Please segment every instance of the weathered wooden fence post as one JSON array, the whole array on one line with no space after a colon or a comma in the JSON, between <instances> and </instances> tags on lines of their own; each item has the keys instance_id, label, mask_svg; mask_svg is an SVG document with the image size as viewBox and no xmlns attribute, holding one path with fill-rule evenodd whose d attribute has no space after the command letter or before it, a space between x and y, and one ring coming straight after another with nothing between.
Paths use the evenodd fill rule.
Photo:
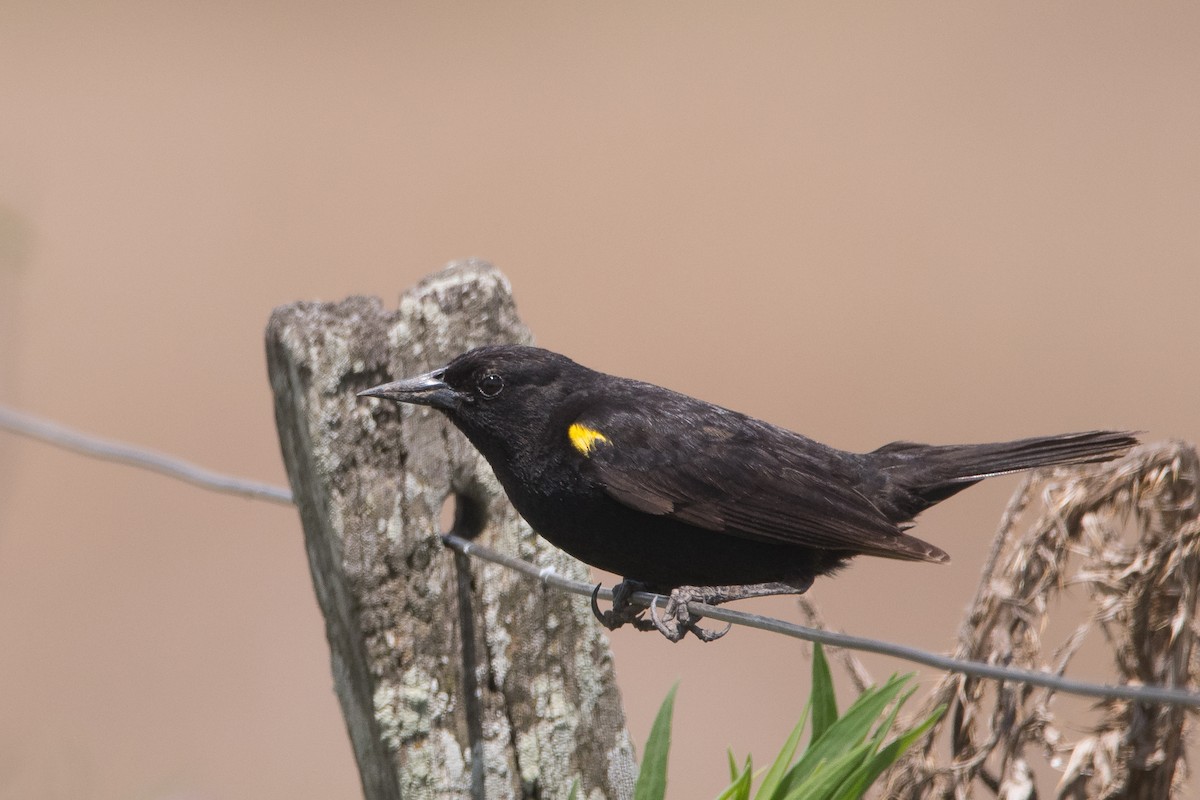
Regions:
<instances>
[{"instance_id":1,"label":"weathered wooden fence post","mask_svg":"<svg viewBox=\"0 0 1200 800\"><path fill-rule=\"evenodd\" d=\"M529 333L517 316L506 278L484 262L452 263L403 296L397 311L385 310L377 298L354 297L335 304L299 303L275 309L267 329L267 354L283 456L301 516L315 589L325 617L335 683L368 798L564 797L577 779L580 799L631 797L636 771L607 643L584 603L493 566L456 557L439 542L439 518L446 497L456 498L455 532L468 538L483 536L491 546L586 581L586 568L537 539L510 507L485 461L433 410L358 400L356 391L408 374L427 371L465 350L485 343L529 341Z\"/></svg>"}]
</instances>

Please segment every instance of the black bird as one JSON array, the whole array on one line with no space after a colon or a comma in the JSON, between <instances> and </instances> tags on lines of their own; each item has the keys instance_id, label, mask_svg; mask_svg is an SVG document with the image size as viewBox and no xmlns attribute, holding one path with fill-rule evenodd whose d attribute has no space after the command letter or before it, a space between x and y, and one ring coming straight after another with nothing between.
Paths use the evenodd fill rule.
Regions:
<instances>
[{"instance_id":1,"label":"black bird","mask_svg":"<svg viewBox=\"0 0 1200 800\"><path fill-rule=\"evenodd\" d=\"M359 395L432 406L445 414L486 458L516 509L540 535L582 561L626 578L614 590L613 610L597 615L610 629L631 622L644 631L654 627L676 642L690 630L706 642L723 634L701 629L686 609L689 600L717 603L760 595L806 592L816 576L836 571L857 554L931 563L948 561L945 551L905 533L918 513L987 477L1045 466L1109 460L1124 454L1138 442L1130 433L1095 431L991 444L935 446L898 441L864 454L841 451L779 427L655 385L596 372L558 354L534 347L502 345L476 348L427 374L367 389ZM670 595L663 620L652 606L650 621L629 603L631 593L639 589Z\"/></svg>"}]
</instances>

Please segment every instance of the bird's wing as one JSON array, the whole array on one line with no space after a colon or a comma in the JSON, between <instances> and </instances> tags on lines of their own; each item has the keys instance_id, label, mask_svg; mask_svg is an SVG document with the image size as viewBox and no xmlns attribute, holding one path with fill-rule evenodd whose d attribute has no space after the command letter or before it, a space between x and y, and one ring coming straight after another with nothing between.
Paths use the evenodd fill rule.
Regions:
<instances>
[{"instance_id":1,"label":"bird's wing","mask_svg":"<svg viewBox=\"0 0 1200 800\"><path fill-rule=\"evenodd\" d=\"M828 550L842 550L906 560L945 561L948 557L939 549L905 533L856 489L847 471L858 467L845 461L849 456L768 424L705 404L698 408L618 409L584 415L574 430L587 432L588 447L576 446L584 456L582 467L615 501L648 514L664 515L701 528L747 538Z\"/></svg>"}]
</instances>

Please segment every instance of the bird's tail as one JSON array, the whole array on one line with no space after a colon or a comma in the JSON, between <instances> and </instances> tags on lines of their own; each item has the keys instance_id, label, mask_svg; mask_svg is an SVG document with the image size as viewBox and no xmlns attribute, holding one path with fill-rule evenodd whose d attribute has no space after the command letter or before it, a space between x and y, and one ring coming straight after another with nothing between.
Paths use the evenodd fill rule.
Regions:
<instances>
[{"instance_id":1,"label":"bird's tail","mask_svg":"<svg viewBox=\"0 0 1200 800\"><path fill-rule=\"evenodd\" d=\"M988 477L1048 466L1106 461L1122 456L1138 443L1136 436L1130 432L1092 431L990 444L938 446L901 442L892 443L867 454L885 477L884 484L878 487L880 504L899 521L910 519L923 510Z\"/></svg>"}]
</instances>

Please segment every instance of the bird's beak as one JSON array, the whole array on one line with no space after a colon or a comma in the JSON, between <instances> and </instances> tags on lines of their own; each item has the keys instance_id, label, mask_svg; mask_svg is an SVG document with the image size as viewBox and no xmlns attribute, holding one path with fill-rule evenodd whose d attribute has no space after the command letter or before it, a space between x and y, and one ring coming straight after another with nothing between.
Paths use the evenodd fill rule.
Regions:
<instances>
[{"instance_id":1,"label":"bird's beak","mask_svg":"<svg viewBox=\"0 0 1200 800\"><path fill-rule=\"evenodd\" d=\"M358 397L373 397L391 400L396 402L426 405L445 410L456 408L462 397L443 380L445 369L438 369L428 373L373 387L358 393Z\"/></svg>"}]
</instances>

